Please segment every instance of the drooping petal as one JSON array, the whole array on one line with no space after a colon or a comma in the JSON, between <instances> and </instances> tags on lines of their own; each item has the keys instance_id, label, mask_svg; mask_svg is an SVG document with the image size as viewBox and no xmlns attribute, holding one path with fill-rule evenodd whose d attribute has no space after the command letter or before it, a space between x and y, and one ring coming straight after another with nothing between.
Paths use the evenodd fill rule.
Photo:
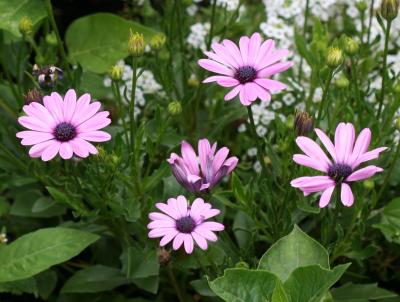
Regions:
<instances>
[{"instance_id":1,"label":"drooping petal","mask_svg":"<svg viewBox=\"0 0 400 302\"><path fill-rule=\"evenodd\" d=\"M68 159L72 158L73 154L73 149L69 142L65 142L61 143L59 151L60 155L63 159Z\"/></svg>"},{"instance_id":2,"label":"drooping petal","mask_svg":"<svg viewBox=\"0 0 400 302\"><path fill-rule=\"evenodd\" d=\"M322 163L322 162L310 157L306 155L300 154L295 154L293 157L293 161L300 165L308 167L313 169L318 170L322 172L327 172L327 166L323 164Z\"/></svg>"},{"instance_id":3,"label":"drooping petal","mask_svg":"<svg viewBox=\"0 0 400 302\"><path fill-rule=\"evenodd\" d=\"M297 137L296 142L300 149L308 156L320 162L323 166L325 170L326 172L331 164L331 162L329 159L320 147L319 145L309 138L307 137L299 136L301 137Z\"/></svg>"},{"instance_id":4,"label":"drooping petal","mask_svg":"<svg viewBox=\"0 0 400 302\"><path fill-rule=\"evenodd\" d=\"M53 140L49 142L51 142L45 150L44 149L41 155L41 159L44 161L48 161L54 158L58 153L60 148L61 142L54 140Z\"/></svg>"},{"instance_id":5,"label":"drooping petal","mask_svg":"<svg viewBox=\"0 0 400 302\"><path fill-rule=\"evenodd\" d=\"M208 247L208 245L206 239L197 233L196 232L192 232L192 234L191 234L196 243L202 250L206 250Z\"/></svg>"},{"instance_id":6,"label":"drooping petal","mask_svg":"<svg viewBox=\"0 0 400 302\"><path fill-rule=\"evenodd\" d=\"M245 86L243 85L241 85L242 88L240 90L239 97L240 101L244 106L248 106L252 104L251 103L248 96L247 97Z\"/></svg>"},{"instance_id":7,"label":"drooping petal","mask_svg":"<svg viewBox=\"0 0 400 302\"><path fill-rule=\"evenodd\" d=\"M173 241L173 248L174 250L178 250L181 246L184 241L185 235L186 234L178 233L175 237Z\"/></svg>"},{"instance_id":8,"label":"drooping petal","mask_svg":"<svg viewBox=\"0 0 400 302\"><path fill-rule=\"evenodd\" d=\"M184 241L184 246L186 253L191 254L193 252L194 244L192 236L188 234L185 234Z\"/></svg>"},{"instance_id":9,"label":"drooping petal","mask_svg":"<svg viewBox=\"0 0 400 302\"><path fill-rule=\"evenodd\" d=\"M354 197L352 191L350 187L347 183L342 183L341 188L341 201L343 205L349 207L353 205L354 201Z\"/></svg>"},{"instance_id":10,"label":"drooping petal","mask_svg":"<svg viewBox=\"0 0 400 302\"><path fill-rule=\"evenodd\" d=\"M249 101L252 102L253 102L257 99L258 93L258 85L252 82L249 82L244 84L244 88Z\"/></svg>"},{"instance_id":11,"label":"drooping petal","mask_svg":"<svg viewBox=\"0 0 400 302\"><path fill-rule=\"evenodd\" d=\"M321 195L319 203L319 207L322 208L323 208L328 205L331 199L332 194L335 188L335 186L332 186L325 189Z\"/></svg>"},{"instance_id":12,"label":"drooping petal","mask_svg":"<svg viewBox=\"0 0 400 302\"><path fill-rule=\"evenodd\" d=\"M243 88L243 85L239 85L235 87L230 91L230 92L225 95L224 100L227 101L228 101L236 97Z\"/></svg>"},{"instance_id":13,"label":"drooping petal","mask_svg":"<svg viewBox=\"0 0 400 302\"><path fill-rule=\"evenodd\" d=\"M353 173L346 178L346 181L354 181L363 180L369 178L375 174L376 173L381 172L384 170L381 168L373 165L369 165L371 166L368 166L353 172Z\"/></svg>"},{"instance_id":14,"label":"drooping petal","mask_svg":"<svg viewBox=\"0 0 400 302\"><path fill-rule=\"evenodd\" d=\"M334 180L333 180L328 176L311 176L307 177L300 177L295 179L290 182L291 186L298 188L304 192L306 193L310 193L322 191L336 184Z\"/></svg>"},{"instance_id":15,"label":"drooping petal","mask_svg":"<svg viewBox=\"0 0 400 302\"><path fill-rule=\"evenodd\" d=\"M388 148L386 147L380 147L364 153L358 157L356 161L352 164L352 167L353 169L362 163L370 160L378 158L380 153L386 150Z\"/></svg>"}]
</instances>

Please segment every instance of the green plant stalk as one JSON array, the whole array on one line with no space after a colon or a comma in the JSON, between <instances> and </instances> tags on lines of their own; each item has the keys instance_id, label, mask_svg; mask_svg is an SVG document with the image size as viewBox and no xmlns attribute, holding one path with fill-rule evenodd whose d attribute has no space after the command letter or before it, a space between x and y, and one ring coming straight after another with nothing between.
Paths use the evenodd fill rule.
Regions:
<instances>
[{"instance_id":1,"label":"green plant stalk","mask_svg":"<svg viewBox=\"0 0 400 302\"><path fill-rule=\"evenodd\" d=\"M185 298L179 285L173 271L171 263L167 265L167 270L169 278L169 280L172 284L174 288L176 294L180 302L186 302Z\"/></svg>"},{"instance_id":2,"label":"green plant stalk","mask_svg":"<svg viewBox=\"0 0 400 302\"><path fill-rule=\"evenodd\" d=\"M369 22L368 27L367 40L367 44L371 43L370 42L371 31L373 15L374 11L374 4L375 0L372 0L371 4L370 5L370 9Z\"/></svg>"},{"instance_id":3,"label":"green plant stalk","mask_svg":"<svg viewBox=\"0 0 400 302\"><path fill-rule=\"evenodd\" d=\"M182 22L181 5L181 1L179 0L175 0L176 14L176 16L178 24L178 29L179 45L181 53L181 57L182 75L183 76L182 83L184 94L186 94L188 89L187 84L188 77L187 68L188 65L186 61L186 56L184 56L185 52L185 45L182 30L184 28L184 24ZM176 19L173 19L173 22L176 22Z\"/></svg>"},{"instance_id":4,"label":"green plant stalk","mask_svg":"<svg viewBox=\"0 0 400 302\"><path fill-rule=\"evenodd\" d=\"M254 141L255 140L257 151L257 156L262 168L262 175L263 173L265 177L266 175L267 169L264 158L265 156L263 149L259 141L260 138L259 138L257 134L252 110L251 105L246 107L248 112L248 114L250 121L250 127L253 137Z\"/></svg>"},{"instance_id":5,"label":"green plant stalk","mask_svg":"<svg viewBox=\"0 0 400 302\"><path fill-rule=\"evenodd\" d=\"M33 40L32 36L26 36L25 38L26 40L31 46L39 59L39 63L44 63L42 62L43 58L43 57L40 52L39 48L36 43L34 39Z\"/></svg>"},{"instance_id":6,"label":"green plant stalk","mask_svg":"<svg viewBox=\"0 0 400 302\"><path fill-rule=\"evenodd\" d=\"M136 124L134 115L135 103L136 86L137 82L137 60L135 56L132 56L132 80L131 97L129 106L130 126L130 145L132 154L134 154L135 148L135 136Z\"/></svg>"},{"instance_id":7,"label":"green plant stalk","mask_svg":"<svg viewBox=\"0 0 400 302\"><path fill-rule=\"evenodd\" d=\"M45 0L45 3L46 9L51 26L52 27L54 31L56 36L57 42L62 59L64 62L68 72L67 76L70 80L70 68L68 58L65 50L63 41L61 39L55 20L52 7L51 0Z\"/></svg>"},{"instance_id":8,"label":"green plant stalk","mask_svg":"<svg viewBox=\"0 0 400 302\"><path fill-rule=\"evenodd\" d=\"M321 119L323 110L325 103L326 99L328 95L329 88L333 77L333 70L331 70L330 69L329 74L326 80L322 98L320 102L317 119L316 120L316 125L318 125Z\"/></svg>"},{"instance_id":9,"label":"green plant stalk","mask_svg":"<svg viewBox=\"0 0 400 302\"><path fill-rule=\"evenodd\" d=\"M112 81L112 88L115 97L117 98L119 110L121 113L123 105L122 100L122 99L119 88L120 88L119 85L118 81ZM124 118L122 118L121 117L124 130L125 137L126 143L127 144L129 149L131 148L127 129L128 129L128 127Z\"/></svg>"},{"instance_id":10,"label":"green plant stalk","mask_svg":"<svg viewBox=\"0 0 400 302\"><path fill-rule=\"evenodd\" d=\"M305 12L305 16L303 26L303 31L302 31L304 38L306 35L308 22L309 16L309 4L310 0L306 0ZM302 67L304 58L302 56L300 62L299 66L299 70L298 81L300 82L302 78L303 72L303 71Z\"/></svg>"},{"instance_id":11,"label":"green plant stalk","mask_svg":"<svg viewBox=\"0 0 400 302\"><path fill-rule=\"evenodd\" d=\"M382 185L382 186L372 204L372 209L374 209L376 205L383 193L387 186L392 175L396 164L400 155L400 142L398 142L395 154L392 161L389 169L386 173L386 176Z\"/></svg>"},{"instance_id":12,"label":"green plant stalk","mask_svg":"<svg viewBox=\"0 0 400 302\"><path fill-rule=\"evenodd\" d=\"M358 83L357 72L357 64L353 58L351 58L351 71L352 83L354 86L356 102L358 108L360 107L361 103L360 91ZM362 114L358 114L358 118L361 125L363 124L362 121Z\"/></svg>"},{"instance_id":13,"label":"green plant stalk","mask_svg":"<svg viewBox=\"0 0 400 302\"><path fill-rule=\"evenodd\" d=\"M386 90L387 69L387 64L388 46L392 21L388 19L385 34L385 43L383 57L382 78L381 90L379 102L379 107L377 115L377 121L379 122L380 117L382 112L384 99Z\"/></svg>"},{"instance_id":14,"label":"green plant stalk","mask_svg":"<svg viewBox=\"0 0 400 302\"><path fill-rule=\"evenodd\" d=\"M213 34L215 23L216 6L217 0L213 0L212 8L212 12L210 26L210 31L207 44L207 49L211 49L210 48L212 42Z\"/></svg>"}]
</instances>

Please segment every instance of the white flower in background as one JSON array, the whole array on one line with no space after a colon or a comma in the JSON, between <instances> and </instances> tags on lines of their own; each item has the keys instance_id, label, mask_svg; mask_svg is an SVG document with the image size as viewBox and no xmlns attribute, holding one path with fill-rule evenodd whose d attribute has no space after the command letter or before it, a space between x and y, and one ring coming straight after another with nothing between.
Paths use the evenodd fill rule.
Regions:
<instances>
[{"instance_id":1,"label":"white flower in background","mask_svg":"<svg viewBox=\"0 0 400 302\"><path fill-rule=\"evenodd\" d=\"M271 103L271 107L273 110L277 110L282 108L282 103L278 101L275 101Z\"/></svg>"},{"instance_id":2,"label":"white flower in background","mask_svg":"<svg viewBox=\"0 0 400 302\"><path fill-rule=\"evenodd\" d=\"M250 157L255 157L257 154L257 148L253 147L247 150L247 155Z\"/></svg>"},{"instance_id":3,"label":"white flower in background","mask_svg":"<svg viewBox=\"0 0 400 302\"><path fill-rule=\"evenodd\" d=\"M206 50L206 38L210 30L210 24L211 23L208 22L204 23L196 23L190 26L190 31L189 35L186 40L186 42L190 45L195 48L199 48L203 50Z\"/></svg>"},{"instance_id":4,"label":"white flower in background","mask_svg":"<svg viewBox=\"0 0 400 302\"><path fill-rule=\"evenodd\" d=\"M254 171L258 173L261 173L262 168L260 162L258 161L256 161L253 166Z\"/></svg>"},{"instance_id":5,"label":"white flower in background","mask_svg":"<svg viewBox=\"0 0 400 302\"><path fill-rule=\"evenodd\" d=\"M241 133L245 132L246 130L246 125L245 124L241 124L238 128L238 132Z\"/></svg>"},{"instance_id":6,"label":"white flower in background","mask_svg":"<svg viewBox=\"0 0 400 302\"><path fill-rule=\"evenodd\" d=\"M313 100L314 103L318 103L322 100L323 92L322 88L321 87L317 87L319 88L316 88L314 93Z\"/></svg>"},{"instance_id":7,"label":"white flower in background","mask_svg":"<svg viewBox=\"0 0 400 302\"><path fill-rule=\"evenodd\" d=\"M290 106L294 103L295 103L296 100L294 96L290 93L285 93L282 99L286 106Z\"/></svg>"},{"instance_id":8,"label":"white flower in background","mask_svg":"<svg viewBox=\"0 0 400 302\"><path fill-rule=\"evenodd\" d=\"M261 137L265 136L267 132L267 131L266 127L262 125L258 125L256 128L257 135Z\"/></svg>"},{"instance_id":9,"label":"white flower in background","mask_svg":"<svg viewBox=\"0 0 400 302\"><path fill-rule=\"evenodd\" d=\"M152 94L153 93L159 92L162 88L162 86L156 81L152 72L148 70L144 70L141 74L139 78L137 80L137 87L141 88L142 89L144 93Z\"/></svg>"},{"instance_id":10,"label":"white flower in background","mask_svg":"<svg viewBox=\"0 0 400 302\"><path fill-rule=\"evenodd\" d=\"M226 7L227 11L235 11L238 7L240 3L240 1L238 0L215 0L217 1L216 4L217 6Z\"/></svg>"},{"instance_id":11,"label":"white flower in background","mask_svg":"<svg viewBox=\"0 0 400 302\"><path fill-rule=\"evenodd\" d=\"M192 4L186 8L186 10L189 16L194 16L198 11L198 7L194 4Z\"/></svg>"}]
</instances>

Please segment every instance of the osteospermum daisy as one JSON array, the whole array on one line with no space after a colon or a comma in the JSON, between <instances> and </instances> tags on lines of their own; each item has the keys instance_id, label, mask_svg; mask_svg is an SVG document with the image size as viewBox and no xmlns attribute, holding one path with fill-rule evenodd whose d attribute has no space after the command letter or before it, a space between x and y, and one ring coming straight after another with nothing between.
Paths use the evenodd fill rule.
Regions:
<instances>
[{"instance_id":1,"label":"osteospermum daisy","mask_svg":"<svg viewBox=\"0 0 400 302\"><path fill-rule=\"evenodd\" d=\"M22 139L21 145L33 145L28 152L31 157L40 157L44 161L48 161L52 159L59 153L63 159L70 159L74 154L80 157L84 158L91 154L97 154L97 149L88 141L95 142L103 142L111 139L110 134L98 130L105 127L111 123L108 111L104 111L98 112L101 106L100 102L94 102L90 103L91 99L89 94L84 94L77 100L76 94L74 90L70 88L63 99L58 93L54 92L49 96L43 98L43 105L37 102L33 102L23 107L23 111L27 114L18 119L18 123L30 130L18 132L16 136Z\"/></svg>"},{"instance_id":2,"label":"osteospermum daisy","mask_svg":"<svg viewBox=\"0 0 400 302\"><path fill-rule=\"evenodd\" d=\"M248 106L258 98L269 103L271 99L271 93L286 89L286 84L268 78L286 70L294 64L289 61L279 62L290 53L287 49L275 50L275 42L270 39L263 42L259 33L255 33L250 37L244 36L240 38L239 47L231 41L226 39L221 43L213 43L211 46L213 51L206 51L205 54L210 59L202 59L197 62L200 66L219 75L206 78L202 83L217 82L220 86L233 88L230 92L225 95L225 101L231 100L239 94L239 99L243 105Z\"/></svg>"},{"instance_id":3,"label":"osteospermum daisy","mask_svg":"<svg viewBox=\"0 0 400 302\"><path fill-rule=\"evenodd\" d=\"M168 199L167 204L163 203L157 203L156 207L164 213L154 212L150 213L149 217L152 221L147 225L150 230L148 237L155 238L161 237L160 246L164 246L173 240L172 246L174 250L178 250L183 244L186 253L191 254L194 248L194 241L203 251L209 247L207 241L217 242L217 237L214 232L224 230L224 225L220 223L206 220L219 214L221 212L217 209L212 209L211 204L207 203L202 199L197 197L191 206L183 195L176 198L172 198Z\"/></svg>"},{"instance_id":4,"label":"osteospermum daisy","mask_svg":"<svg viewBox=\"0 0 400 302\"><path fill-rule=\"evenodd\" d=\"M342 123L337 126L335 134L334 144L324 132L319 129L315 129L317 135L320 140L330 155L332 159L327 156L317 143L307 137L300 136L296 139L296 143L305 154L295 154L292 159L298 164L326 173L328 175L322 176L301 177L291 181L292 186L298 188L303 192L305 196L315 192L322 192L319 203L320 208L325 207L330 201L333 192L336 186L340 187L341 191L340 195L342 204L349 207L353 205L354 199L350 184L352 182L366 179L383 170L382 168L372 165L357 169L361 164L370 160L377 158L381 152L388 148L382 147L367 151L371 140L371 133L370 129L366 128L362 130L356 139L354 127L351 123Z\"/></svg>"},{"instance_id":5,"label":"osteospermum daisy","mask_svg":"<svg viewBox=\"0 0 400 302\"><path fill-rule=\"evenodd\" d=\"M217 150L217 144L215 143L211 146L207 139L201 139L198 143L198 156L190 144L185 141L182 142L181 149L182 157L173 152L168 160L173 173L179 183L191 192L200 192L209 191L220 182L222 178L230 174L234 169L238 162L238 158L233 156L228 158L229 150L227 147L223 147Z\"/></svg>"}]
</instances>

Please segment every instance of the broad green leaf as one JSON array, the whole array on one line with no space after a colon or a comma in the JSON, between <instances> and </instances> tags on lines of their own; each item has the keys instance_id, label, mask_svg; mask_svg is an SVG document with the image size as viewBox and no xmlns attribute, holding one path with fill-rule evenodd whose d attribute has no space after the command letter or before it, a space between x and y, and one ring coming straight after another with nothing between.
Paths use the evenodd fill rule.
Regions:
<instances>
[{"instance_id":1,"label":"broad green leaf","mask_svg":"<svg viewBox=\"0 0 400 302\"><path fill-rule=\"evenodd\" d=\"M391 242L396 242L394 243L400 244L400 198L395 198L389 203L385 206L382 214L382 218L380 223L374 225L374 227L380 229L383 234L384 234L386 239Z\"/></svg>"},{"instance_id":2,"label":"broad green leaf","mask_svg":"<svg viewBox=\"0 0 400 302\"><path fill-rule=\"evenodd\" d=\"M275 275L267 271L261 270L237 269L226 269L223 276L209 282L210 287L216 295L217 295L225 301L230 302L263 302L270 301L276 285L279 281Z\"/></svg>"},{"instance_id":3,"label":"broad green leaf","mask_svg":"<svg viewBox=\"0 0 400 302\"><path fill-rule=\"evenodd\" d=\"M247 199L246 189L243 184L239 177L238 177L236 173L232 173L231 181L232 185L232 189L235 197L238 201L244 205L248 204L247 203L248 197Z\"/></svg>"},{"instance_id":4,"label":"broad green leaf","mask_svg":"<svg viewBox=\"0 0 400 302\"><path fill-rule=\"evenodd\" d=\"M26 279L14 281L4 282L0 282L0 293L10 293L16 295L20 295L24 293L32 294L36 297L38 297L38 291L37 284L35 278L31 277Z\"/></svg>"},{"instance_id":5,"label":"broad green leaf","mask_svg":"<svg viewBox=\"0 0 400 302\"><path fill-rule=\"evenodd\" d=\"M282 283L279 281L278 283L277 281L275 288L273 292L272 298L272 302L289 302L289 300L285 290Z\"/></svg>"},{"instance_id":6,"label":"broad green leaf","mask_svg":"<svg viewBox=\"0 0 400 302\"><path fill-rule=\"evenodd\" d=\"M50 194L54 199L56 201L71 208L81 214L83 213L87 213L88 211L85 206L81 201L68 196L63 192L53 187L51 187L47 186L46 188Z\"/></svg>"},{"instance_id":7,"label":"broad green leaf","mask_svg":"<svg viewBox=\"0 0 400 302\"><path fill-rule=\"evenodd\" d=\"M66 282L61 290L62 293L92 293L106 291L111 290L121 285L129 283L129 280L122 274L121 270L116 268L100 265L96 265L81 270L77 272L69 279Z\"/></svg>"},{"instance_id":8,"label":"broad green leaf","mask_svg":"<svg viewBox=\"0 0 400 302\"><path fill-rule=\"evenodd\" d=\"M390 203L385 206L383 213L387 220L392 224L396 226L400 229L400 198L393 199Z\"/></svg>"},{"instance_id":9,"label":"broad green leaf","mask_svg":"<svg viewBox=\"0 0 400 302\"><path fill-rule=\"evenodd\" d=\"M84 71L90 71L96 73L105 73L119 60L123 59L128 56L128 50L127 46L130 28L134 31L142 33L146 43L158 32L134 22L109 13L97 13L91 15L85 16L74 21L67 30L65 38L69 53L69 57L73 63L79 63L82 67Z\"/></svg>"},{"instance_id":10,"label":"broad green leaf","mask_svg":"<svg viewBox=\"0 0 400 302\"><path fill-rule=\"evenodd\" d=\"M302 231L299 227L295 226L291 233L277 241L262 257L259 263L258 269L265 269L275 274L284 282L294 270L300 267L311 265L321 265L321 267L329 269L329 255L322 245Z\"/></svg>"},{"instance_id":11,"label":"broad green leaf","mask_svg":"<svg viewBox=\"0 0 400 302\"><path fill-rule=\"evenodd\" d=\"M98 235L93 234L77 230L64 228L46 228L24 235L0 250L0 258L2 262L0 269L0 282L5 282L18 280L27 278L47 269L52 266L66 261L82 252L88 246L100 238Z\"/></svg>"},{"instance_id":12,"label":"broad green leaf","mask_svg":"<svg viewBox=\"0 0 400 302\"><path fill-rule=\"evenodd\" d=\"M300 267L293 271L293 272L284 284L284 287L290 298L290 302L312 302L319 301L328 289L336 283L351 264L343 264L345 265L340 265L331 270L324 268L318 265L315 265Z\"/></svg>"},{"instance_id":13,"label":"broad green leaf","mask_svg":"<svg viewBox=\"0 0 400 302\"><path fill-rule=\"evenodd\" d=\"M128 247L121 256L121 260L123 264L123 270L128 278L134 279L139 278L144 278L152 276L158 276L159 272L159 266L160 266L157 255L156 250L141 249L134 247Z\"/></svg>"},{"instance_id":14,"label":"broad green leaf","mask_svg":"<svg viewBox=\"0 0 400 302\"><path fill-rule=\"evenodd\" d=\"M1 14L0 21L0 29L4 29L11 33L16 37L20 37L21 35L19 31L19 22L22 17L28 16L31 20L35 27L40 21L46 17L46 12L43 0L0 0L0 10Z\"/></svg>"},{"instance_id":15,"label":"broad green leaf","mask_svg":"<svg viewBox=\"0 0 400 302\"><path fill-rule=\"evenodd\" d=\"M357 284L347 283L340 287L332 289L331 292L335 302L367 302L371 300L388 298L399 297L396 294L384 289L379 288L376 283L372 284Z\"/></svg>"},{"instance_id":16,"label":"broad green leaf","mask_svg":"<svg viewBox=\"0 0 400 302\"><path fill-rule=\"evenodd\" d=\"M194 288L196 292L202 296L210 296L214 297L215 295L210 288L210 287L206 279L198 279L190 282L190 285Z\"/></svg>"}]
</instances>

